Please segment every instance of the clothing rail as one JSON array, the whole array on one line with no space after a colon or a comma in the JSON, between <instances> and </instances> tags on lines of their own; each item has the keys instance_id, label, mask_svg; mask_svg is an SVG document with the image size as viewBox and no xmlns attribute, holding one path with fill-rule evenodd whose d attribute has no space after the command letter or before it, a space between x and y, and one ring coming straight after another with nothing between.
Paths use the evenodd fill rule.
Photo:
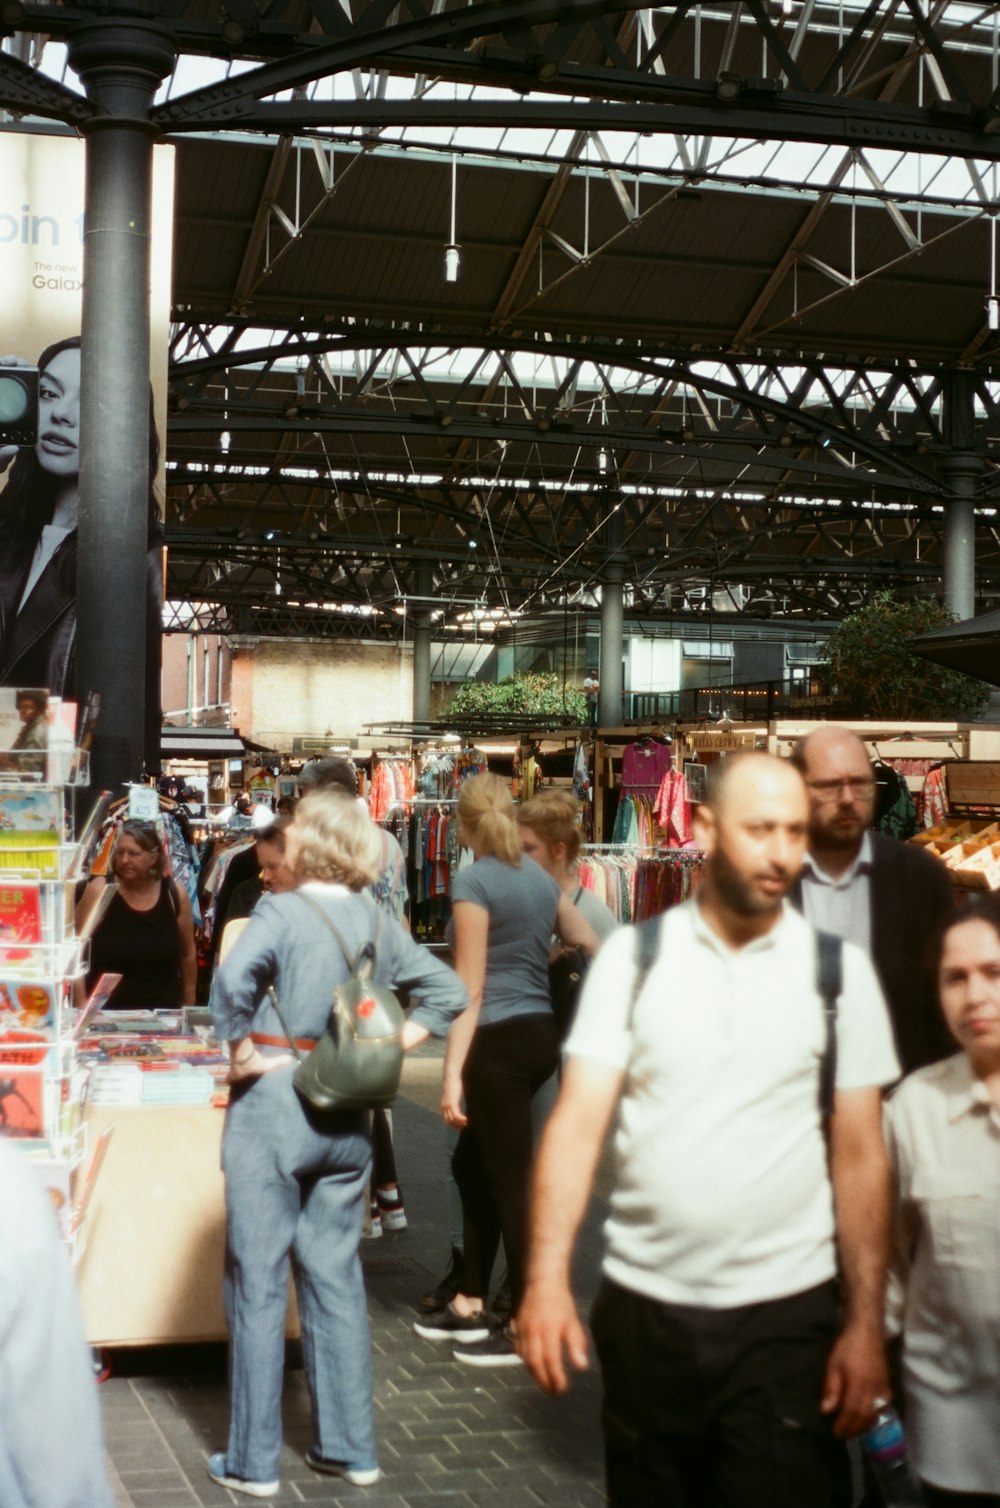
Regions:
<instances>
[{"instance_id":1,"label":"clothing rail","mask_svg":"<svg viewBox=\"0 0 1000 1508\"><path fill-rule=\"evenodd\" d=\"M642 845L623 843L583 843L579 851L583 854L596 854L604 852L626 856L647 854L654 855L661 851L654 845Z\"/></svg>"}]
</instances>

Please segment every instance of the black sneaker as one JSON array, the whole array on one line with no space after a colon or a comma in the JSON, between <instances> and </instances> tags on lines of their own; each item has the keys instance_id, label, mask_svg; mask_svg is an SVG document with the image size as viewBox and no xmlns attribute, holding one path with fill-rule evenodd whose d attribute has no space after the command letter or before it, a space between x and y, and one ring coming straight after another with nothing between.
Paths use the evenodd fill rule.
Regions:
<instances>
[{"instance_id":1,"label":"black sneaker","mask_svg":"<svg viewBox=\"0 0 1000 1508\"><path fill-rule=\"evenodd\" d=\"M423 1294L420 1299L420 1307L429 1312L436 1312L448 1305L460 1290L463 1274L463 1256L459 1249L453 1247L448 1268L443 1277L434 1289Z\"/></svg>"},{"instance_id":2,"label":"black sneaker","mask_svg":"<svg viewBox=\"0 0 1000 1508\"><path fill-rule=\"evenodd\" d=\"M453 1351L454 1359L469 1366L488 1367L511 1367L524 1365L517 1352L513 1332L508 1324L495 1329L486 1339L479 1342L466 1344L463 1340Z\"/></svg>"},{"instance_id":3,"label":"black sneaker","mask_svg":"<svg viewBox=\"0 0 1000 1508\"><path fill-rule=\"evenodd\" d=\"M491 1333L483 1310L471 1316L458 1315L450 1302L442 1309L422 1320L414 1322L414 1331L423 1338L434 1341L459 1341L472 1343L487 1340Z\"/></svg>"}]
</instances>

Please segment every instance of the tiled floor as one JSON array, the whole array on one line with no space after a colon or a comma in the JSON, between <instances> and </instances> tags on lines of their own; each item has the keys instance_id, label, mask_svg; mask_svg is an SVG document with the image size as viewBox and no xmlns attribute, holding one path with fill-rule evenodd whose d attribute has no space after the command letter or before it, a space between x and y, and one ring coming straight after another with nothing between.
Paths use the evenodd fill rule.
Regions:
<instances>
[{"instance_id":1,"label":"tiled floor","mask_svg":"<svg viewBox=\"0 0 1000 1508\"><path fill-rule=\"evenodd\" d=\"M305 1380L292 1346L284 1396L285 1446L277 1504L349 1504L371 1508L521 1508L595 1508L603 1502L597 1379L593 1371L579 1378L567 1399L547 1400L520 1369L478 1370L455 1364L448 1348L422 1341L412 1333L415 1301L447 1265L449 1241L443 1174L446 1163L443 1132L436 1108L439 1063L432 1047L408 1064L405 1091L395 1113L396 1154L410 1224L407 1231L363 1243L373 1331L377 1414L382 1482L363 1490L309 1472L302 1455L312 1442ZM197 1508L251 1501L211 1483L204 1468L208 1453L225 1445L227 1414L224 1346L122 1352L112 1357L112 1378L101 1387L107 1445L119 1508ZM586 1302L596 1283L599 1211L593 1210L581 1243L578 1291Z\"/></svg>"}]
</instances>

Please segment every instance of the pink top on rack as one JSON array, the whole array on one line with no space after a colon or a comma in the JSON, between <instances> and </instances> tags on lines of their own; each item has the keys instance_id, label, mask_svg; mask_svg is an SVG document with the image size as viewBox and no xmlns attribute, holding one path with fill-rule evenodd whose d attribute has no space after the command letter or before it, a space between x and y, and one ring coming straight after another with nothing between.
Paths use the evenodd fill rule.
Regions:
<instances>
[{"instance_id":1,"label":"pink top on rack","mask_svg":"<svg viewBox=\"0 0 1000 1508\"><path fill-rule=\"evenodd\" d=\"M650 795L659 788L664 777L672 768L672 751L669 743L663 743L651 738L637 740L625 746L622 756L622 787L626 790L647 790Z\"/></svg>"},{"instance_id":2,"label":"pink top on rack","mask_svg":"<svg viewBox=\"0 0 1000 1508\"><path fill-rule=\"evenodd\" d=\"M664 778L658 792L654 810L657 822L666 831L668 846L681 847L692 843L693 839L689 804L687 800L684 774L679 771L671 770Z\"/></svg>"}]
</instances>

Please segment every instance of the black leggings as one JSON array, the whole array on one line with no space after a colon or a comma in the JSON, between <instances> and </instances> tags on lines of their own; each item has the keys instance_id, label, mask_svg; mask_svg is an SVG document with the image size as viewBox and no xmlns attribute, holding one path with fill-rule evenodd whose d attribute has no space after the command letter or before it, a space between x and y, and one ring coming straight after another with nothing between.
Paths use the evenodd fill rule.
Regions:
<instances>
[{"instance_id":1,"label":"black leggings","mask_svg":"<svg viewBox=\"0 0 1000 1508\"><path fill-rule=\"evenodd\" d=\"M464 1066L463 1081L468 1125L460 1134L451 1166L462 1198L464 1222L464 1278L461 1291L485 1299L501 1233L504 1244L515 1312L523 1289L527 1237L528 1187L533 1151L531 1100L536 1090L552 1075L558 1060L558 1041L553 1016L538 1014L480 1027L474 1037Z\"/></svg>"},{"instance_id":2,"label":"black leggings","mask_svg":"<svg viewBox=\"0 0 1000 1508\"><path fill-rule=\"evenodd\" d=\"M388 1111L382 1108L378 1108L372 1111L373 1164L372 1179L373 1188L390 1187L398 1184L393 1142L392 1129Z\"/></svg>"}]
</instances>

